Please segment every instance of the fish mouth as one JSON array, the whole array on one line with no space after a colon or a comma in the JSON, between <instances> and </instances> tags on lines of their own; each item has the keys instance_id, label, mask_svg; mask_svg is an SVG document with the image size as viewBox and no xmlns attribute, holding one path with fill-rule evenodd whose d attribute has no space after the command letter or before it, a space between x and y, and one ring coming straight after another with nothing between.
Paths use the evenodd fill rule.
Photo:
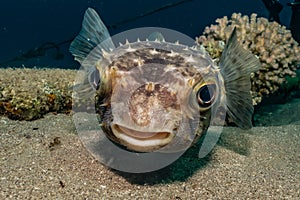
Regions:
<instances>
[{"instance_id":1,"label":"fish mouth","mask_svg":"<svg viewBox=\"0 0 300 200\"><path fill-rule=\"evenodd\" d=\"M172 132L166 131L151 132L141 131L136 130L116 124L112 126L112 131L115 136L119 139L120 143L127 147L128 149L141 152L148 152L160 149L161 148L171 142L174 135Z\"/></svg>"}]
</instances>

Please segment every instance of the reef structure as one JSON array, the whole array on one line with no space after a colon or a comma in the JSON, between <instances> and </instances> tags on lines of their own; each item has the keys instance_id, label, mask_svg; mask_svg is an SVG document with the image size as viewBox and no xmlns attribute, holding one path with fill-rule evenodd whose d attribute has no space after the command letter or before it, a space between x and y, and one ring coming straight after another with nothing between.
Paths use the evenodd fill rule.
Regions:
<instances>
[{"instance_id":1,"label":"reef structure","mask_svg":"<svg viewBox=\"0 0 300 200\"><path fill-rule=\"evenodd\" d=\"M276 22L270 22L265 18L258 18L257 14L253 14L249 17L246 15L243 16L239 13L233 13L230 19L226 16L216 20L216 24L206 27L202 35L196 39L197 45L202 45L214 59L218 60L221 55L224 45L229 37L232 30L236 27L239 41L241 42L244 48L250 50L254 55L258 56L262 65L260 70L250 76L252 85L251 92L253 99L253 104L256 105L260 103L264 97L268 97L278 91L281 85L287 82L287 79L291 77L296 77L297 64L299 67L300 55L300 48L298 43L294 40L290 31L286 27L281 25Z\"/></svg>"},{"instance_id":2,"label":"reef structure","mask_svg":"<svg viewBox=\"0 0 300 200\"><path fill-rule=\"evenodd\" d=\"M53 69L33 69L25 68L11 69L13 68L3 69L0 68L0 115L5 115L12 119L21 120L33 120L41 117L48 112L59 113L69 113L72 109L72 85L77 71L73 70Z\"/></svg>"}]
</instances>

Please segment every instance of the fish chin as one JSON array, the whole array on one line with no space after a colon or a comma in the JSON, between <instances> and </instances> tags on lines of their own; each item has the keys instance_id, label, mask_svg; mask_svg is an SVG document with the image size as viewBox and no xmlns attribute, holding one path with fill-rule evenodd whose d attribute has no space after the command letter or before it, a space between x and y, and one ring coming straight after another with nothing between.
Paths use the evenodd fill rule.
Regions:
<instances>
[{"instance_id":1,"label":"fish chin","mask_svg":"<svg viewBox=\"0 0 300 200\"><path fill-rule=\"evenodd\" d=\"M112 131L115 136L120 142L122 144L131 150L141 152L151 152L159 149L165 146L171 142L174 136L174 135L171 131L167 131L151 132L135 130L130 128L115 124L111 126L112 130Z\"/></svg>"}]
</instances>

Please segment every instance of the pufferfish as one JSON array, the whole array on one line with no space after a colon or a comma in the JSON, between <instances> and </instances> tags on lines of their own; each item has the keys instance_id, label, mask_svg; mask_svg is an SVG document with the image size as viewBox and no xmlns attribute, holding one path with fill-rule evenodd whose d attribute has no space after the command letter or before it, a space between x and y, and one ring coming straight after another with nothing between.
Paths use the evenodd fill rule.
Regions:
<instances>
[{"instance_id":1,"label":"pufferfish","mask_svg":"<svg viewBox=\"0 0 300 200\"><path fill-rule=\"evenodd\" d=\"M126 149L135 152L152 152L160 150L174 152L188 148L200 138L207 130L210 124L212 114L220 104L224 104L227 114L240 128L247 129L252 127L251 119L253 112L252 99L250 93L250 74L258 70L260 64L258 58L242 47L237 40L237 34L235 28L228 40L218 64L214 62L203 48L165 41L161 34L151 34L149 38L144 41L138 39L134 42L127 42L116 47L106 27L94 9L88 8L85 13L81 31L71 44L70 51L83 68L84 78L75 91L77 95L86 96L95 92L94 102L101 126L107 138Z\"/></svg>"}]
</instances>

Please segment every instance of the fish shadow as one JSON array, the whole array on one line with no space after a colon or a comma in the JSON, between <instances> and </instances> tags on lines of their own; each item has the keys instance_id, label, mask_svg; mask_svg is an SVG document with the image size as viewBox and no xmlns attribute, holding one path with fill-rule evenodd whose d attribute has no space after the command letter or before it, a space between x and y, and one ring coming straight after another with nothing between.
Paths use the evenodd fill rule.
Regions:
<instances>
[{"instance_id":1,"label":"fish shadow","mask_svg":"<svg viewBox=\"0 0 300 200\"><path fill-rule=\"evenodd\" d=\"M143 185L147 185L166 184L176 182L184 182L190 177L198 171L205 168L212 162L213 158L214 150L213 150L204 157L200 158L198 157L199 151L205 137L202 137L199 142L198 142L190 148L178 159L170 165L159 170L151 172L143 173L131 173L119 171L112 169L111 170L115 173L123 177L132 184ZM238 131L233 131L233 133L229 130L222 133L218 141L217 145L223 147L232 151L238 154L246 156L250 154L249 148L251 144L247 135L249 132L244 132L243 130L241 134L233 134L236 133L241 133ZM234 130L239 128L231 128Z\"/></svg>"},{"instance_id":2,"label":"fish shadow","mask_svg":"<svg viewBox=\"0 0 300 200\"><path fill-rule=\"evenodd\" d=\"M143 173L131 173L119 171L112 169L111 170L115 173L125 178L129 182L133 184L142 185L147 185L166 184L178 181L183 182L185 181L197 171L205 167L211 160L211 152L203 158L198 158L199 146L199 142L197 144L188 149L182 156L170 165L156 171L149 172Z\"/></svg>"},{"instance_id":3,"label":"fish shadow","mask_svg":"<svg viewBox=\"0 0 300 200\"><path fill-rule=\"evenodd\" d=\"M249 135L253 135L253 134L250 128L250 130L243 130L236 127L226 127L220 137L217 144L218 145L224 148L240 155L246 156L250 155L250 148L252 145L250 138L249 140Z\"/></svg>"}]
</instances>

